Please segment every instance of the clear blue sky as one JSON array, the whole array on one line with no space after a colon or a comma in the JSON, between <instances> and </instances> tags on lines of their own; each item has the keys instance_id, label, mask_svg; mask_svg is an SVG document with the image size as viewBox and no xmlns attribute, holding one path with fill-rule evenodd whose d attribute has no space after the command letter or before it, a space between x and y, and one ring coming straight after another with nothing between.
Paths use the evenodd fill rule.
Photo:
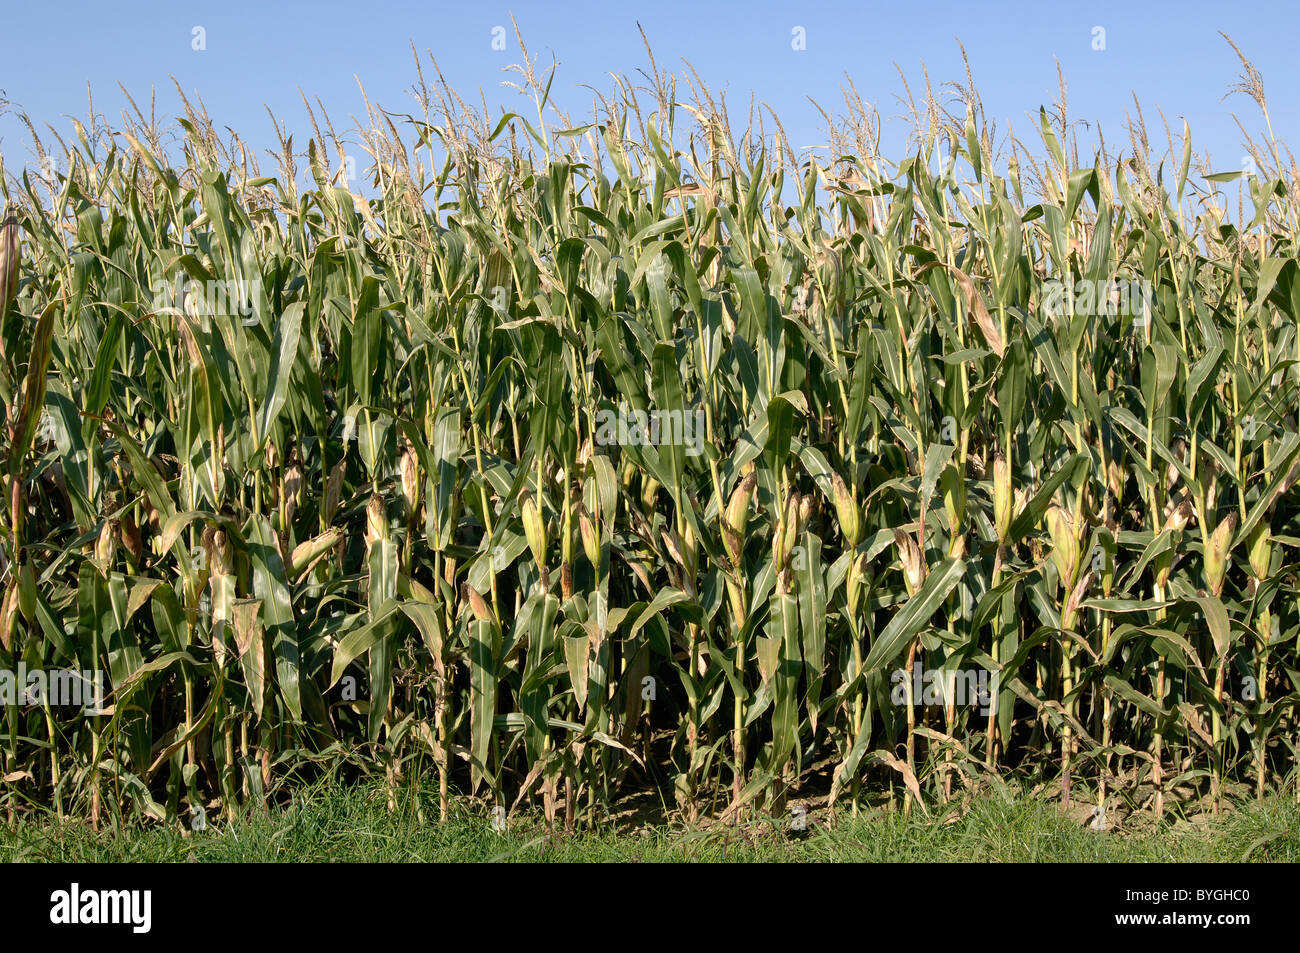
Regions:
<instances>
[{"instance_id":1,"label":"clear blue sky","mask_svg":"<svg viewBox=\"0 0 1300 953\"><path fill-rule=\"evenodd\" d=\"M609 89L609 72L632 74L648 64L636 23L643 25L661 68L679 68L686 58L714 88L726 88L733 108L748 104L750 90L777 109L796 147L826 141L807 95L836 106L845 71L885 118L897 114L898 64L916 87L924 60L935 83L963 78L956 37L964 41L986 109L1003 130L1009 118L1022 138L1033 133L1028 115L1057 98L1056 58L1067 76L1072 118L1099 120L1112 145L1125 138L1121 127L1137 93L1155 141L1164 144L1155 105L1162 106L1176 134L1187 117L1196 149L1213 151L1216 168L1239 168L1241 137L1230 115L1235 111L1252 131L1263 127L1254 104L1242 95L1219 101L1236 78L1240 63L1217 31L1228 31L1263 73L1276 135L1300 149L1300 55L1295 46L1300 14L1293 3L1223 2L958 3L758 2L699 4L670 0L642 5L561 0L505 3L263 2L81 2L77 0L24 4L6 3L0 88L40 126L70 131L69 115L85 117L88 82L99 110L116 123L124 104L119 81L146 110L151 90L157 90L159 112L175 117L179 106L168 75L203 98L218 126L230 126L259 147L275 142L265 104L305 140L309 131L298 90L324 102L338 125L363 112L355 75L375 102L405 112L412 102L406 92L415 77L409 46L434 54L451 84L474 100L481 88L490 104L521 108L526 103L499 83L519 53L509 18L513 11L531 51L560 62L554 90L563 104L579 107L591 100L581 84ZM0 147L10 174L30 160L25 131L11 115L0 117ZM507 27L507 51L492 50L492 30ZM805 28L806 50L792 50L793 28ZM901 141L902 120L886 124L887 141ZM1093 51L1093 28L1105 28L1105 51ZM195 26L206 32L206 50L191 49Z\"/></svg>"}]
</instances>

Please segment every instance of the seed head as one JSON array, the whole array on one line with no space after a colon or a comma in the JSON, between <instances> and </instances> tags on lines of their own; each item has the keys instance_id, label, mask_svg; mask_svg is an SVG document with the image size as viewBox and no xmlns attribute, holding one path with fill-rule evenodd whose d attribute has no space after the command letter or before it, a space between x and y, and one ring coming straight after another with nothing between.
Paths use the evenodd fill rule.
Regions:
<instances>
[{"instance_id":1,"label":"seed head","mask_svg":"<svg viewBox=\"0 0 1300 953\"><path fill-rule=\"evenodd\" d=\"M143 554L143 544L141 531L129 511L123 514L120 525L122 543L128 551L133 562L138 562Z\"/></svg>"},{"instance_id":2,"label":"seed head","mask_svg":"<svg viewBox=\"0 0 1300 953\"><path fill-rule=\"evenodd\" d=\"M535 562L538 567L544 567L546 563L547 533L545 522L532 493L525 488L520 494L522 519L527 540Z\"/></svg>"},{"instance_id":3,"label":"seed head","mask_svg":"<svg viewBox=\"0 0 1300 953\"><path fill-rule=\"evenodd\" d=\"M643 483L641 501L644 508L648 511L652 511L656 508L655 504L657 493L661 485L658 480L651 477L646 477Z\"/></svg>"},{"instance_id":4,"label":"seed head","mask_svg":"<svg viewBox=\"0 0 1300 953\"><path fill-rule=\"evenodd\" d=\"M965 513L967 496L965 479L955 466L950 466L943 471L939 482L951 533L955 537L960 534L962 522Z\"/></svg>"},{"instance_id":5,"label":"seed head","mask_svg":"<svg viewBox=\"0 0 1300 953\"><path fill-rule=\"evenodd\" d=\"M1110 491L1117 500L1122 499L1125 480L1123 468L1113 460L1108 460L1106 468L1107 483Z\"/></svg>"},{"instance_id":6,"label":"seed head","mask_svg":"<svg viewBox=\"0 0 1300 953\"><path fill-rule=\"evenodd\" d=\"M1205 545L1204 561L1207 586L1216 597L1221 595L1225 583L1229 551L1237 523L1237 514L1233 512L1220 522Z\"/></svg>"},{"instance_id":7,"label":"seed head","mask_svg":"<svg viewBox=\"0 0 1300 953\"><path fill-rule=\"evenodd\" d=\"M1251 534L1249 549L1249 560L1253 575L1258 580L1263 581L1269 574L1271 551L1271 531L1267 521L1261 520Z\"/></svg>"},{"instance_id":8,"label":"seed head","mask_svg":"<svg viewBox=\"0 0 1300 953\"><path fill-rule=\"evenodd\" d=\"M846 578L848 607L850 616L856 615L868 563L867 554L863 552L850 561Z\"/></svg>"},{"instance_id":9,"label":"seed head","mask_svg":"<svg viewBox=\"0 0 1300 953\"><path fill-rule=\"evenodd\" d=\"M752 473L743 478L732 494L726 508L726 523L734 533L743 535L747 520L749 504L756 486L757 480L756 476Z\"/></svg>"},{"instance_id":10,"label":"seed head","mask_svg":"<svg viewBox=\"0 0 1300 953\"><path fill-rule=\"evenodd\" d=\"M301 499L304 481L304 472L300 463L295 461L285 472L283 480L283 490L286 526L292 524L293 515Z\"/></svg>"},{"instance_id":11,"label":"seed head","mask_svg":"<svg viewBox=\"0 0 1300 953\"><path fill-rule=\"evenodd\" d=\"M860 509L853 494L838 473L832 473L832 493L838 521L842 533L851 547L855 547L861 542L863 531Z\"/></svg>"},{"instance_id":12,"label":"seed head","mask_svg":"<svg viewBox=\"0 0 1300 953\"><path fill-rule=\"evenodd\" d=\"M462 598L469 606L476 618L481 621L491 621L493 617L490 609L480 593L467 582L462 585Z\"/></svg>"},{"instance_id":13,"label":"seed head","mask_svg":"<svg viewBox=\"0 0 1300 953\"><path fill-rule=\"evenodd\" d=\"M1192 508L1189 501L1185 499L1180 503L1172 506L1167 515L1165 529L1171 532L1180 532L1187 526L1192 514Z\"/></svg>"},{"instance_id":14,"label":"seed head","mask_svg":"<svg viewBox=\"0 0 1300 953\"><path fill-rule=\"evenodd\" d=\"M413 514L418 507L420 494L419 477L419 463L414 447L408 444L401 460L401 482L402 492L408 508L408 512Z\"/></svg>"},{"instance_id":15,"label":"seed head","mask_svg":"<svg viewBox=\"0 0 1300 953\"><path fill-rule=\"evenodd\" d=\"M1045 518L1053 546L1052 555L1062 582L1067 588L1073 585L1080 558L1079 544L1074 534L1074 522L1069 513L1061 506L1053 504L1048 508Z\"/></svg>"},{"instance_id":16,"label":"seed head","mask_svg":"<svg viewBox=\"0 0 1300 953\"><path fill-rule=\"evenodd\" d=\"M1004 456L999 452L994 459L993 469L994 523L999 543L1005 545L1013 517L1013 496L1009 466Z\"/></svg>"},{"instance_id":17,"label":"seed head","mask_svg":"<svg viewBox=\"0 0 1300 953\"><path fill-rule=\"evenodd\" d=\"M780 526L783 530L781 538L781 557L778 565L783 567L787 565L791 553L798 540L801 529L800 519L801 497L797 492L792 492L786 502L783 521Z\"/></svg>"},{"instance_id":18,"label":"seed head","mask_svg":"<svg viewBox=\"0 0 1300 953\"><path fill-rule=\"evenodd\" d=\"M920 547L910 534L896 528L894 532L895 541L899 551L899 557L903 567L906 587L910 596L915 595L925 581L927 570Z\"/></svg>"},{"instance_id":19,"label":"seed head","mask_svg":"<svg viewBox=\"0 0 1300 953\"><path fill-rule=\"evenodd\" d=\"M1072 630L1077 620L1080 606L1093 580L1095 573L1089 569L1074 588L1070 595L1062 612L1061 629Z\"/></svg>"},{"instance_id":20,"label":"seed head","mask_svg":"<svg viewBox=\"0 0 1300 953\"><path fill-rule=\"evenodd\" d=\"M382 499L378 494L373 493L367 506L367 524L365 536L368 551L378 540L389 538L389 529L386 508Z\"/></svg>"},{"instance_id":21,"label":"seed head","mask_svg":"<svg viewBox=\"0 0 1300 953\"><path fill-rule=\"evenodd\" d=\"M212 570L215 574L224 575L230 575L233 570L233 552L224 529L214 527L211 537L209 557Z\"/></svg>"},{"instance_id":22,"label":"seed head","mask_svg":"<svg viewBox=\"0 0 1300 953\"><path fill-rule=\"evenodd\" d=\"M106 577L109 572L116 550L116 530L115 521L106 519L103 524L95 546L95 564Z\"/></svg>"},{"instance_id":23,"label":"seed head","mask_svg":"<svg viewBox=\"0 0 1300 953\"><path fill-rule=\"evenodd\" d=\"M579 530L585 555L593 567L598 567L600 558L600 538L598 526L585 507L579 504L578 513Z\"/></svg>"},{"instance_id":24,"label":"seed head","mask_svg":"<svg viewBox=\"0 0 1300 953\"><path fill-rule=\"evenodd\" d=\"M286 568L287 573L291 578L295 578L318 558L328 552L338 544L342 536L341 530L335 528L331 528L325 532L314 538L303 542L296 546L290 555L289 564Z\"/></svg>"},{"instance_id":25,"label":"seed head","mask_svg":"<svg viewBox=\"0 0 1300 953\"><path fill-rule=\"evenodd\" d=\"M331 522L341 500L342 483L346 472L346 461L342 460L332 468L327 480L324 504L325 522Z\"/></svg>"}]
</instances>

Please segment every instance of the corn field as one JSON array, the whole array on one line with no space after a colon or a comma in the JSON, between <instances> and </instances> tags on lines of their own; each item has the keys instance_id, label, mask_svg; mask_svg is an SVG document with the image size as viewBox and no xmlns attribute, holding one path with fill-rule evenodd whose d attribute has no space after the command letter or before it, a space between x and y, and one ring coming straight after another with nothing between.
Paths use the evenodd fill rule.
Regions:
<instances>
[{"instance_id":1,"label":"corn field","mask_svg":"<svg viewBox=\"0 0 1300 953\"><path fill-rule=\"evenodd\" d=\"M520 112L492 116L422 74L410 114L371 107L354 148L317 109L305 153L285 130L267 168L191 101L174 127L134 110L114 129L94 113L65 141L27 128L51 174L0 174L7 210L0 248L3 534L0 669L105 673L101 703L79 709L18 689L3 699L3 800L8 810L176 821L206 809L231 818L333 764L389 778L436 778L444 819L457 797L514 810L541 808L548 824L597 824L627 794L649 790L687 820L778 814L810 790L845 812L885 799L918 815L1002 778L1025 778L1069 802L1119 800L1156 815L1278 793L1300 798L1300 585L1297 581L1300 375L1297 167L1269 128L1250 144L1252 169L1217 173L1194 154L1187 126L1158 154L1139 113L1121 149L1082 138L1062 99L1033 113L1031 142L992 127L972 84L906 98L912 138L898 163L880 155L880 116L849 88L822 155L796 155L772 113L751 108L744 130L696 77L651 72L641 88L623 78L577 122L550 103L552 73L519 67ZM1268 120L1262 82L1243 57L1243 90ZM346 175L348 151L365 154L357 182Z\"/></svg>"}]
</instances>

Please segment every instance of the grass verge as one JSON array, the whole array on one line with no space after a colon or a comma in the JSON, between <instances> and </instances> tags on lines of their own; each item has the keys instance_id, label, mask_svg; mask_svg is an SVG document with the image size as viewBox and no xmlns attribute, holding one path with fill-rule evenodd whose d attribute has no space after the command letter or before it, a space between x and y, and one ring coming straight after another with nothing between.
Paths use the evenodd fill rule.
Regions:
<instances>
[{"instance_id":1,"label":"grass verge","mask_svg":"<svg viewBox=\"0 0 1300 953\"><path fill-rule=\"evenodd\" d=\"M879 812L829 820L809 816L805 832L791 832L789 820L755 819L741 826L685 827L661 824L622 824L568 834L547 831L538 817L513 817L504 832L494 830L491 819L469 802L460 802L448 824L437 824L437 790L406 788L389 811L387 789L380 784L344 785L328 783L297 792L288 806L194 832L173 825L94 832L87 825L35 814L0 828L0 861L13 862L674 862L1293 862L1300 860L1300 806L1280 800L1252 802L1218 816L1150 827L1098 832L1061 815L1052 803L1007 792L989 792L969 803L964 812L928 817Z\"/></svg>"}]
</instances>

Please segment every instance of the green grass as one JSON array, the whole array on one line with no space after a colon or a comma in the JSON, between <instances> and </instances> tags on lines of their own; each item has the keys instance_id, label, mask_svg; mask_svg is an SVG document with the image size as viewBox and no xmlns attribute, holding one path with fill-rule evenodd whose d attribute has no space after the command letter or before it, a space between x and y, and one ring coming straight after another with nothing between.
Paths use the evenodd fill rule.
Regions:
<instances>
[{"instance_id":1,"label":"green grass","mask_svg":"<svg viewBox=\"0 0 1300 953\"><path fill-rule=\"evenodd\" d=\"M406 791L390 813L383 786L325 784L298 793L291 807L248 816L233 826L213 825L201 834L183 833L178 825L95 832L82 823L58 824L40 815L0 828L0 860L7 862L487 862L491 861L564 862L1171 862L1300 861L1300 807L1278 800L1243 806L1213 820L1099 834L1061 816L1056 806L1036 798L989 794L972 802L965 816L905 817L896 812L842 817L831 827L824 818L810 817L806 834L796 837L774 821L755 821L738 828L687 829L659 825L617 826L567 835L547 832L539 820L514 818L505 833L494 832L488 817L472 815L462 802L447 825L420 821L411 791ZM436 791L418 792L425 818L437 817Z\"/></svg>"}]
</instances>

